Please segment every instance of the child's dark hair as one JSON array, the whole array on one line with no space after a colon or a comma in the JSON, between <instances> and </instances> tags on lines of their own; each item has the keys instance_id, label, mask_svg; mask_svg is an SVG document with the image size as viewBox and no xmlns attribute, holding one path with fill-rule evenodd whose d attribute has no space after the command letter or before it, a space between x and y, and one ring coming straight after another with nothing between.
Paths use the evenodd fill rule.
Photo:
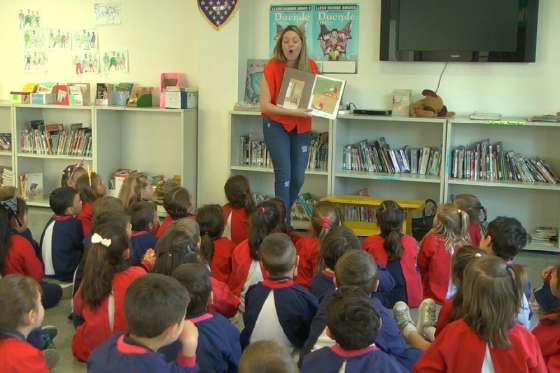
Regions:
<instances>
[{"instance_id":1,"label":"child's dark hair","mask_svg":"<svg viewBox=\"0 0 560 373\"><path fill-rule=\"evenodd\" d=\"M508 336L509 329L515 325L518 312L522 305L522 289L511 266L499 257L487 256L471 262L466 268L462 288L463 295L462 312L462 317L466 324L483 340L488 343L490 347L507 348L511 346Z\"/></svg>"},{"instance_id":2,"label":"child's dark hair","mask_svg":"<svg viewBox=\"0 0 560 373\"><path fill-rule=\"evenodd\" d=\"M147 176L143 173L136 172L130 175L124 181L119 192L119 198L125 207L126 208L130 208L134 203L142 200L141 197L142 190L149 186L150 181Z\"/></svg>"},{"instance_id":3,"label":"child's dark hair","mask_svg":"<svg viewBox=\"0 0 560 373\"><path fill-rule=\"evenodd\" d=\"M283 233L272 233L265 238L262 243L259 250L264 268L268 271L270 276L281 276L285 275L294 269L297 257L295 248L292 241L289 236Z\"/></svg>"},{"instance_id":4,"label":"child's dark hair","mask_svg":"<svg viewBox=\"0 0 560 373\"><path fill-rule=\"evenodd\" d=\"M473 261L486 255L486 253L482 250L469 245L461 247L461 249L454 253L452 260L452 280L457 288L457 291L453 299L453 305L450 320L456 320L461 318L461 310L463 299L462 284L466 267Z\"/></svg>"},{"instance_id":5,"label":"child's dark hair","mask_svg":"<svg viewBox=\"0 0 560 373\"><path fill-rule=\"evenodd\" d=\"M288 212L285 201L278 197L274 197L267 200L275 204L280 217L280 222L277 228L278 231L283 233L290 234L293 229L288 225L287 218Z\"/></svg>"},{"instance_id":6,"label":"child's dark hair","mask_svg":"<svg viewBox=\"0 0 560 373\"><path fill-rule=\"evenodd\" d=\"M118 224L114 223L108 223L98 226L92 232L92 245L88 251L85 263L84 274L81 284L82 297L85 303L93 309L97 308L101 304L103 300L112 290L112 281L115 273L121 271L129 266L129 261L124 258L125 251L129 249L129 239L126 230Z\"/></svg>"},{"instance_id":7,"label":"child's dark hair","mask_svg":"<svg viewBox=\"0 0 560 373\"><path fill-rule=\"evenodd\" d=\"M487 235L491 237L492 251L499 257L507 261L512 260L518 254L521 249L527 245L528 239L528 235L526 230L518 220L514 218L500 216L490 222L487 231Z\"/></svg>"},{"instance_id":8,"label":"child's dark hair","mask_svg":"<svg viewBox=\"0 0 560 373\"><path fill-rule=\"evenodd\" d=\"M435 230L436 233L444 237L447 245L450 250L456 245L462 246L471 241L468 236L469 218L467 212L460 209L451 203L447 203L440 206L437 210L436 217L440 224Z\"/></svg>"},{"instance_id":9,"label":"child's dark hair","mask_svg":"<svg viewBox=\"0 0 560 373\"><path fill-rule=\"evenodd\" d=\"M95 216L103 213L107 211L116 211L123 212L125 211L124 207L122 203L119 199L112 196L104 196L97 199L92 205L92 212L94 219Z\"/></svg>"},{"instance_id":10,"label":"child's dark hair","mask_svg":"<svg viewBox=\"0 0 560 373\"><path fill-rule=\"evenodd\" d=\"M61 187L65 187L70 186L69 183L72 179L75 183L76 182L78 178L87 173L86 169L84 168L78 163L79 164L74 164L66 166L62 172L61 183Z\"/></svg>"},{"instance_id":11,"label":"child's dark hair","mask_svg":"<svg viewBox=\"0 0 560 373\"><path fill-rule=\"evenodd\" d=\"M553 325L560 324L560 299L553 294L552 294L556 299L556 306L547 313L551 314L555 314L555 317L549 317L541 319L541 323L545 325ZM551 276L556 276L557 288L553 290L557 291L555 292L560 292L560 265L556 265L554 270ZM551 290L552 288L552 282L550 282Z\"/></svg>"},{"instance_id":12,"label":"child's dark hair","mask_svg":"<svg viewBox=\"0 0 560 373\"><path fill-rule=\"evenodd\" d=\"M11 274L0 278L0 334L9 333L13 333L21 324L24 315L37 308L37 302L41 295L41 287L33 278L19 274Z\"/></svg>"},{"instance_id":13,"label":"child's dark hair","mask_svg":"<svg viewBox=\"0 0 560 373\"><path fill-rule=\"evenodd\" d=\"M338 345L347 350L357 350L365 348L373 344L380 328L380 317L374 307L369 294L358 287L350 286L344 286L336 290L328 300L326 311L326 323L328 328Z\"/></svg>"},{"instance_id":14,"label":"child's dark hair","mask_svg":"<svg viewBox=\"0 0 560 373\"><path fill-rule=\"evenodd\" d=\"M339 226L332 229L324 238L321 243L320 252L321 257L324 264L329 270L334 270L336 264L339 259L346 251L355 249L360 250L361 246L359 241L352 230L344 226Z\"/></svg>"},{"instance_id":15,"label":"child's dark hair","mask_svg":"<svg viewBox=\"0 0 560 373\"><path fill-rule=\"evenodd\" d=\"M189 262L197 262L198 250L197 245L192 239L187 232L179 229L169 228L163 236L158 241L155 248L156 256L156 261L152 270L154 273L158 273L170 276L179 265Z\"/></svg>"},{"instance_id":16,"label":"child's dark hair","mask_svg":"<svg viewBox=\"0 0 560 373\"><path fill-rule=\"evenodd\" d=\"M290 353L284 346L273 340L265 340L252 343L245 349L241 358L239 366L239 373L299 373L299 370Z\"/></svg>"},{"instance_id":17,"label":"child's dark hair","mask_svg":"<svg viewBox=\"0 0 560 373\"><path fill-rule=\"evenodd\" d=\"M190 296L191 300L187 309L187 318L195 317L206 312L212 289L210 277L210 273L206 265L198 263L185 263L176 268L172 275L176 279L186 288Z\"/></svg>"},{"instance_id":18,"label":"child's dark hair","mask_svg":"<svg viewBox=\"0 0 560 373\"><path fill-rule=\"evenodd\" d=\"M81 201L85 203L88 202L92 203L100 197L103 197L96 193L96 186L101 180L101 176L94 172L92 172L91 175L87 174L81 176L77 179L75 189L79 193Z\"/></svg>"},{"instance_id":19,"label":"child's dark hair","mask_svg":"<svg viewBox=\"0 0 560 373\"><path fill-rule=\"evenodd\" d=\"M128 210L133 231L146 231L150 229L150 225L153 221L156 213L154 204L150 202L146 201L140 201L132 203Z\"/></svg>"},{"instance_id":20,"label":"child's dark hair","mask_svg":"<svg viewBox=\"0 0 560 373\"><path fill-rule=\"evenodd\" d=\"M336 264L335 271L336 282L338 286L355 286L359 287L365 292L370 293L374 291L374 287L378 279L379 275L377 266L370 254L362 250L350 250L341 257Z\"/></svg>"},{"instance_id":21,"label":"child's dark hair","mask_svg":"<svg viewBox=\"0 0 560 373\"><path fill-rule=\"evenodd\" d=\"M479 199L475 195L471 194L457 194L453 200L453 204L460 209L467 212L471 224L475 224L479 225L483 224L486 218L486 210Z\"/></svg>"},{"instance_id":22,"label":"child's dark hair","mask_svg":"<svg viewBox=\"0 0 560 373\"><path fill-rule=\"evenodd\" d=\"M74 188L68 187L60 187L52 191L49 197L49 203L50 207L56 215L61 216L65 214L67 208L73 207L74 202L74 198L77 192Z\"/></svg>"},{"instance_id":23,"label":"child's dark hair","mask_svg":"<svg viewBox=\"0 0 560 373\"><path fill-rule=\"evenodd\" d=\"M199 225L201 238L201 245L200 250L208 261L211 262L214 252L214 241L222 236L224 230L225 222L223 214L223 208L219 205L216 204L212 205L206 205L197 210L196 219Z\"/></svg>"},{"instance_id":24,"label":"child's dark hair","mask_svg":"<svg viewBox=\"0 0 560 373\"><path fill-rule=\"evenodd\" d=\"M163 205L166 211L173 220L175 220L186 217L188 216L192 207L192 203L191 196L190 192L185 188L180 186L176 186L164 195Z\"/></svg>"},{"instance_id":25,"label":"child's dark hair","mask_svg":"<svg viewBox=\"0 0 560 373\"><path fill-rule=\"evenodd\" d=\"M15 219L20 225L27 209L25 201L18 197L13 197L0 201L0 271L3 271L8 254L12 243L11 239L12 231L12 224Z\"/></svg>"},{"instance_id":26,"label":"child's dark hair","mask_svg":"<svg viewBox=\"0 0 560 373\"><path fill-rule=\"evenodd\" d=\"M158 274L148 274L135 280L127 290L125 300L125 305L124 309L128 324L128 332L134 336L145 338L154 338L159 336L169 327L180 322L184 319L186 310L190 301L189 295L185 288L175 279L169 276Z\"/></svg>"},{"instance_id":27,"label":"child's dark hair","mask_svg":"<svg viewBox=\"0 0 560 373\"><path fill-rule=\"evenodd\" d=\"M267 200L260 203L250 217L248 240L249 244L251 258L258 261L260 259L259 252L260 245L266 236L272 233L280 231L281 216L276 203Z\"/></svg>"},{"instance_id":28,"label":"child's dark hair","mask_svg":"<svg viewBox=\"0 0 560 373\"><path fill-rule=\"evenodd\" d=\"M108 223L117 225L118 227L127 231L129 222L130 222L130 217L125 212L121 211L105 211L93 216L92 223L91 228L92 226L92 232L95 232L99 226L103 225Z\"/></svg>"},{"instance_id":29,"label":"child's dark hair","mask_svg":"<svg viewBox=\"0 0 560 373\"><path fill-rule=\"evenodd\" d=\"M400 259L404 249L401 242L401 238L403 235L401 232L402 226L405 216L404 211L397 202L390 200L385 201L384 200L376 211L376 219L380 229L381 233L380 235L385 239L384 247L389 256L389 260Z\"/></svg>"},{"instance_id":30,"label":"child's dark hair","mask_svg":"<svg viewBox=\"0 0 560 373\"><path fill-rule=\"evenodd\" d=\"M330 202L326 201L320 201L315 207L312 214L311 219L311 226L313 235L321 239L325 237L330 230L342 224L342 215L338 206Z\"/></svg>"},{"instance_id":31,"label":"child's dark hair","mask_svg":"<svg viewBox=\"0 0 560 373\"><path fill-rule=\"evenodd\" d=\"M244 208L247 214L251 214L255 209L255 203L252 196L249 183L246 177L242 175L236 175L229 178L226 182L224 189L226 197L231 207L235 209Z\"/></svg>"}]
</instances>

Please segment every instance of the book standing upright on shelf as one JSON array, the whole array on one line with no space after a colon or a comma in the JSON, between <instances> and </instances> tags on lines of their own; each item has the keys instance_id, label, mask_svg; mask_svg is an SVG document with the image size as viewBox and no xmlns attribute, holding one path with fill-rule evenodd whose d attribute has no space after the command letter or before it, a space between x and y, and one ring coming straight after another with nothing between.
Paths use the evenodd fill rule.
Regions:
<instances>
[{"instance_id":1,"label":"book standing upright on shelf","mask_svg":"<svg viewBox=\"0 0 560 373\"><path fill-rule=\"evenodd\" d=\"M290 109L310 109L313 116L323 117L329 119L336 119L346 82L342 80L314 74L291 68L287 68L284 74L284 78L276 101L279 106Z\"/></svg>"},{"instance_id":2,"label":"book standing upright on shelf","mask_svg":"<svg viewBox=\"0 0 560 373\"><path fill-rule=\"evenodd\" d=\"M96 96L95 105L102 106L106 106L114 104L114 85L107 83L97 83L96 88Z\"/></svg>"}]
</instances>

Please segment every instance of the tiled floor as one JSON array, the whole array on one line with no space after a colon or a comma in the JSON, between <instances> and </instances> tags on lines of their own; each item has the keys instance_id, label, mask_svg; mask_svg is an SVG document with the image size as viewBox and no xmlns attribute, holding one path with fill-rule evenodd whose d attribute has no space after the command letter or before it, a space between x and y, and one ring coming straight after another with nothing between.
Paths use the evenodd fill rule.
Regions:
<instances>
[{"instance_id":1,"label":"tiled floor","mask_svg":"<svg viewBox=\"0 0 560 373\"><path fill-rule=\"evenodd\" d=\"M53 372L58 373L77 373L86 372L85 364L78 362L73 356L71 350L71 342L74 331L73 325L68 318L71 308L70 299L65 299L56 307L47 311L45 320L45 324L50 324L58 327L59 333L55 341L58 350L60 355L60 362ZM516 258L516 262L524 265L527 267L529 278L534 287L541 285L540 273L545 267L560 262L560 257L551 255L524 252ZM36 239L38 240L45 225L51 214L50 210L38 208L31 208L30 213L31 229Z\"/></svg>"}]
</instances>

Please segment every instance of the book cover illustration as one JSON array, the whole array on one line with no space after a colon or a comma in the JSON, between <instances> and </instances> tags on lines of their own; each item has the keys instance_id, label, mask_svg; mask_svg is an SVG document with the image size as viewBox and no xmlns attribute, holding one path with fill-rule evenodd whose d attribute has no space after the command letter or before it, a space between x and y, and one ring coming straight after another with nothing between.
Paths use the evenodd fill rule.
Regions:
<instances>
[{"instance_id":1,"label":"book cover illustration","mask_svg":"<svg viewBox=\"0 0 560 373\"><path fill-rule=\"evenodd\" d=\"M336 79L320 75L315 75L315 82L311 94L311 99L308 108L312 110L312 115L331 119L335 119L337 115L345 84L345 80Z\"/></svg>"},{"instance_id":2,"label":"book cover illustration","mask_svg":"<svg viewBox=\"0 0 560 373\"><path fill-rule=\"evenodd\" d=\"M266 64L268 60L256 59L249 59L247 62L247 70L245 86L245 96L244 100L246 104L255 105L259 105L260 95L260 85L263 78L263 71Z\"/></svg>"},{"instance_id":3,"label":"book cover illustration","mask_svg":"<svg viewBox=\"0 0 560 373\"><path fill-rule=\"evenodd\" d=\"M305 108L309 107L309 101L315 79L316 79L314 74L287 67L284 74L284 78L277 98L277 105L290 109Z\"/></svg>"}]
</instances>

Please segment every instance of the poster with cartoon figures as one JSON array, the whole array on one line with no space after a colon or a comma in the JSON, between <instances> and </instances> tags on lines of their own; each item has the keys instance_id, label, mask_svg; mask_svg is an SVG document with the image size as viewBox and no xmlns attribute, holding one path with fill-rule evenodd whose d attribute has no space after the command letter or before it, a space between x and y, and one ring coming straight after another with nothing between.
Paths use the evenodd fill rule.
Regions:
<instances>
[{"instance_id":1,"label":"poster with cartoon figures","mask_svg":"<svg viewBox=\"0 0 560 373\"><path fill-rule=\"evenodd\" d=\"M128 50L116 50L114 51L107 51L103 52L102 57L102 69L104 73L113 72L129 72L129 65Z\"/></svg>"},{"instance_id":2,"label":"poster with cartoon figures","mask_svg":"<svg viewBox=\"0 0 560 373\"><path fill-rule=\"evenodd\" d=\"M73 33L72 42L72 48L78 50L94 50L98 48L98 35L96 29L82 29Z\"/></svg>"},{"instance_id":3,"label":"poster with cartoon figures","mask_svg":"<svg viewBox=\"0 0 560 373\"><path fill-rule=\"evenodd\" d=\"M74 71L76 75L91 74L95 74L100 71L99 66L99 57L98 53L91 51L86 51L79 53L75 53L73 57L73 65Z\"/></svg>"},{"instance_id":4,"label":"poster with cartoon figures","mask_svg":"<svg viewBox=\"0 0 560 373\"><path fill-rule=\"evenodd\" d=\"M317 61L321 66L322 72L331 73L357 73L358 50L359 40L359 4L315 4L313 5L272 5L270 9L270 44L271 56L276 41L285 26L289 24L300 25L299 19L304 17L301 13L305 7L305 30L309 56Z\"/></svg>"},{"instance_id":5,"label":"poster with cartoon figures","mask_svg":"<svg viewBox=\"0 0 560 373\"><path fill-rule=\"evenodd\" d=\"M49 49L70 49L72 44L71 39L71 33L68 31L60 29L49 29L47 36L47 44Z\"/></svg>"},{"instance_id":6,"label":"poster with cartoon figures","mask_svg":"<svg viewBox=\"0 0 560 373\"><path fill-rule=\"evenodd\" d=\"M44 51L28 50L24 52L23 60L24 68L24 72L47 72L47 66L48 60L46 55Z\"/></svg>"},{"instance_id":7,"label":"poster with cartoon figures","mask_svg":"<svg viewBox=\"0 0 560 373\"><path fill-rule=\"evenodd\" d=\"M39 11L28 9L22 10L24 9L19 9L18 14L19 28L20 30L35 29L40 27L40 18Z\"/></svg>"},{"instance_id":8,"label":"poster with cartoon figures","mask_svg":"<svg viewBox=\"0 0 560 373\"><path fill-rule=\"evenodd\" d=\"M94 3L94 9L96 20L96 25L115 25L121 23L121 7L120 3Z\"/></svg>"},{"instance_id":9,"label":"poster with cartoon figures","mask_svg":"<svg viewBox=\"0 0 560 373\"><path fill-rule=\"evenodd\" d=\"M45 41L44 34L42 29L24 29L23 32L24 50L38 50L43 49L45 45Z\"/></svg>"}]
</instances>

